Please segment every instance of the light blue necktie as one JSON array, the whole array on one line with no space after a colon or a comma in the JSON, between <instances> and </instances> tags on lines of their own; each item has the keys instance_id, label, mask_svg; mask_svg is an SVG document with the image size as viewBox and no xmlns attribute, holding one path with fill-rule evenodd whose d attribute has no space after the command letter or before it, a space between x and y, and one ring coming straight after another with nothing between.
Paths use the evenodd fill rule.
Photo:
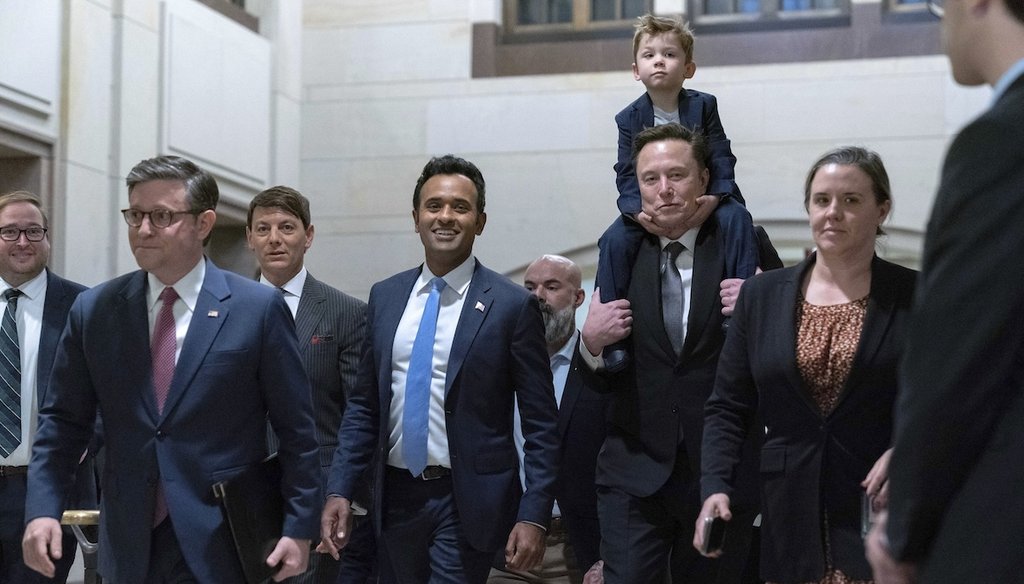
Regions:
<instances>
[{"instance_id":1,"label":"light blue necktie","mask_svg":"<svg viewBox=\"0 0 1024 584\"><path fill-rule=\"evenodd\" d=\"M407 374L403 412L403 457L410 472L414 477L422 474L427 465L427 442L430 392L435 333L440 304L440 296L447 283L441 278L436 276L430 282L431 288L425 304L423 313L413 345Z\"/></svg>"},{"instance_id":2,"label":"light blue necktie","mask_svg":"<svg viewBox=\"0 0 1024 584\"><path fill-rule=\"evenodd\" d=\"M22 439L21 400L21 356L16 319L17 301L22 292L16 289L10 288L3 293L7 303L0 327L0 455L7 457L20 445Z\"/></svg>"}]
</instances>

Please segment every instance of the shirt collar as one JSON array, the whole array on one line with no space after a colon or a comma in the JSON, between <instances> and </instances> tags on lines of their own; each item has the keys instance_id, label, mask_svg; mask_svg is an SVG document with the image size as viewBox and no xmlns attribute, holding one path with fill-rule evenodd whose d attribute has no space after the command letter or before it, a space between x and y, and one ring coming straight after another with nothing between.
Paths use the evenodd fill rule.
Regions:
<instances>
[{"instance_id":1,"label":"shirt collar","mask_svg":"<svg viewBox=\"0 0 1024 584\"><path fill-rule=\"evenodd\" d=\"M39 274L20 286L16 287L28 299L34 299L45 292L47 272L45 267ZM0 294L9 289L15 287L11 286L0 277Z\"/></svg>"},{"instance_id":2,"label":"shirt collar","mask_svg":"<svg viewBox=\"0 0 1024 584\"><path fill-rule=\"evenodd\" d=\"M995 104L1007 90L1012 83L1022 76L1024 76L1024 59L1020 59L1004 73L993 87L993 92L991 100L991 105Z\"/></svg>"},{"instance_id":3,"label":"shirt collar","mask_svg":"<svg viewBox=\"0 0 1024 584\"><path fill-rule=\"evenodd\" d=\"M659 236L660 245L663 250L670 242L677 241L684 245L687 250L693 253L700 226L697 226L685 232L682 236L677 239L672 239L663 236Z\"/></svg>"},{"instance_id":4,"label":"shirt collar","mask_svg":"<svg viewBox=\"0 0 1024 584\"><path fill-rule=\"evenodd\" d=\"M280 288L287 292L290 295L301 298L302 292L308 272L304 265L296 275L282 286ZM259 281L263 284L274 287L274 285L266 279L264 275L261 273Z\"/></svg>"},{"instance_id":5,"label":"shirt collar","mask_svg":"<svg viewBox=\"0 0 1024 584\"><path fill-rule=\"evenodd\" d=\"M570 363L574 354L579 334L579 330L575 330L566 342L556 353L552 355L550 359L552 363L560 359Z\"/></svg>"},{"instance_id":6,"label":"shirt collar","mask_svg":"<svg viewBox=\"0 0 1024 584\"><path fill-rule=\"evenodd\" d=\"M460 297L465 293L470 283L476 264L474 256L470 255L464 262L441 277L446 282L446 287L450 289ZM414 288L419 293L426 291L432 279L437 276L432 273L427 265L424 263L419 277Z\"/></svg>"},{"instance_id":7,"label":"shirt collar","mask_svg":"<svg viewBox=\"0 0 1024 584\"><path fill-rule=\"evenodd\" d=\"M205 256L200 258L195 267L175 283L169 284L174 288L180 299L184 302L190 311L194 312L196 303L204 281L206 270ZM147 273L148 291L148 306L151 311L160 301L159 297L163 290L168 285L163 283L152 273Z\"/></svg>"}]
</instances>

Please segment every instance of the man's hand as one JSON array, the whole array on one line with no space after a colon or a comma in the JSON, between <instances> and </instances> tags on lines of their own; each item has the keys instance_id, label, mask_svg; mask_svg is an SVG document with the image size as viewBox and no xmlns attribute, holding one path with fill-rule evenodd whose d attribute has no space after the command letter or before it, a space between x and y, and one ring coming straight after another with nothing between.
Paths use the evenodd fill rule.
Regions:
<instances>
[{"instance_id":1,"label":"man's hand","mask_svg":"<svg viewBox=\"0 0 1024 584\"><path fill-rule=\"evenodd\" d=\"M629 336L633 319L629 301L624 299L614 300L605 303L601 302L600 288L595 288L587 316L581 333L584 345L595 356L600 355L605 347Z\"/></svg>"},{"instance_id":2,"label":"man's hand","mask_svg":"<svg viewBox=\"0 0 1024 584\"><path fill-rule=\"evenodd\" d=\"M306 539L293 539L286 536L282 536L266 561L267 565L272 567L280 565L280 568L273 577L274 582L279 582L287 578L304 573L307 569L309 556L310 540Z\"/></svg>"},{"instance_id":3,"label":"man's hand","mask_svg":"<svg viewBox=\"0 0 1024 584\"><path fill-rule=\"evenodd\" d=\"M897 561L891 555L888 544L888 539L885 533L887 521L887 512L883 511L879 516L868 536L865 545L867 558L872 567L876 584L914 584L917 580L916 565Z\"/></svg>"},{"instance_id":4,"label":"man's hand","mask_svg":"<svg viewBox=\"0 0 1024 584\"><path fill-rule=\"evenodd\" d=\"M703 528L706 517L720 517L726 521L731 520L730 499L725 493L715 493L708 497L705 501L696 521L693 542L693 547L707 557L716 558L721 555L721 550L715 550L707 554L703 554L702 550L704 546Z\"/></svg>"},{"instance_id":5,"label":"man's hand","mask_svg":"<svg viewBox=\"0 0 1024 584\"><path fill-rule=\"evenodd\" d=\"M340 557L340 550L347 546L353 523L353 516L351 512L351 503L348 499L341 497L328 497L321 518L321 541L315 550L320 553L328 553L337 561Z\"/></svg>"},{"instance_id":6,"label":"man's hand","mask_svg":"<svg viewBox=\"0 0 1024 584\"><path fill-rule=\"evenodd\" d=\"M583 580L583 584L604 584L603 571L603 560L599 560L590 567L584 575Z\"/></svg>"},{"instance_id":7,"label":"man's hand","mask_svg":"<svg viewBox=\"0 0 1024 584\"><path fill-rule=\"evenodd\" d=\"M27 566L37 572L52 579L55 575L55 567L52 560L58 560L63 556L62 545L62 534L60 524L57 519L46 517L38 517L29 522L25 529L22 546L24 560Z\"/></svg>"},{"instance_id":8,"label":"man's hand","mask_svg":"<svg viewBox=\"0 0 1024 584\"><path fill-rule=\"evenodd\" d=\"M507 568L511 570L524 571L530 570L540 564L544 556L546 535L543 529L536 525L524 522L516 522L508 538L505 548L505 563Z\"/></svg>"},{"instance_id":9,"label":"man's hand","mask_svg":"<svg viewBox=\"0 0 1024 584\"><path fill-rule=\"evenodd\" d=\"M734 310L744 279L736 278L729 278L721 281L720 286L720 295L722 306L722 314L725 316L731 316ZM758 266L755 270L755 275L763 272Z\"/></svg>"}]
</instances>

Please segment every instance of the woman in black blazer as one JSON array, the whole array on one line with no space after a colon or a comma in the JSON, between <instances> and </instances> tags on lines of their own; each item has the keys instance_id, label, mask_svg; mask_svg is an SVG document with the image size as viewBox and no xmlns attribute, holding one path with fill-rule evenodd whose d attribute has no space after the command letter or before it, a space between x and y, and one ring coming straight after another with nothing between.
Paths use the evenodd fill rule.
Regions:
<instances>
[{"instance_id":1,"label":"woman in black blazer","mask_svg":"<svg viewBox=\"0 0 1024 584\"><path fill-rule=\"evenodd\" d=\"M877 153L850 146L826 153L812 166L805 184L805 203L817 251L797 266L758 275L743 285L718 367L714 391L707 403L703 442L702 495L705 499L694 541L700 549L704 517L730 519L729 498L741 447L748 432L764 432L760 466L762 521L761 576L770 583L870 583L872 574L865 557L861 533L861 503L865 485L874 496L885 481L892 423L892 410L897 391L897 365L903 349L906 318L910 310L916 272L879 259L874 253L875 239L892 206L888 176Z\"/></svg>"}]
</instances>

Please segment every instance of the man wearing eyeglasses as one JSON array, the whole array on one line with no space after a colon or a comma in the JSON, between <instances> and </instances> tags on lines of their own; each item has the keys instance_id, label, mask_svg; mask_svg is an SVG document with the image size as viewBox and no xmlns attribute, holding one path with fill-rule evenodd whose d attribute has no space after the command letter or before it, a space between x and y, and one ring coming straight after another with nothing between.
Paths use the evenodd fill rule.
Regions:
<instances>
[{"instance_id":1,"label":"man wearing eyeglasses","mask_svg":"<svg viewBox=\"0 0 1024 584\"><path fill-rule=\"evenodd\" d=\"M877 584L986 582L1003 584L1024 582L1024 361L1024 289L1019 284L1018 267L1024 250L1024 131L1024 0L948 0L931 8L943 17L943 40L956 82L966 85L990 84L994 89L990 107L957 135L947 154L926 237L915 308L904 356L891 462L888 515L871 533L867 545Z\"/></svg>"},{"instance_id":2,"label":"man wearing eyeglasses","mask_svg":"<svg viewBox=\"0 0 1024 584\"><path fill-rule=\"evenodd\" d=\"M62 544L67 551L55 564L54 579L48 579L28 568L22 560L21 541L23 536L27 471L39 405L47 395L53 354L73 300L85 287L59 277L46 268L49 256L48 222L38 197L26 191L15 191L0 196L0 337L0 582L16 582L30 584L49 582L65 582L75 556L75 537L69 532L63 533ZM68 495L70 504L78 508L94 508L96 495L91 456L84 456L77 468L76 481Z\"/></svg>"},{"instance_id":3,"label":"man wearing eyeglasses","mask_svg":"<svg viewBox=\"0 0 1024 584\"><path fill-rule=\"evenodd\" d=\"M92 430L89 423L97 407L102 415L107 456L103 475L100 525L99 571L105 580L120 583L208 582L240 584L245 580L226 522L211 489L213 482L229 479L258 464L268 454L265 437L267 417L280 440L278 455L282 467L283 535L265 561L280 568L276 581L305 571L311 538L316 534L320 498L317 443L314 436L309 385L299 356L293 321L285 301L276 290L217 268L202 252L215 222L218 188L213 177L184 158L166 156L139 162L128 175L129 208L123 211L132 250L140 269L83 292L72 308L54 360L52 388L42 408L29 477L24 546L25 563L42 574L53 575L53 560L64 554L57 521L63 508L62 492Z\"/></svg>"}]
</instances>

